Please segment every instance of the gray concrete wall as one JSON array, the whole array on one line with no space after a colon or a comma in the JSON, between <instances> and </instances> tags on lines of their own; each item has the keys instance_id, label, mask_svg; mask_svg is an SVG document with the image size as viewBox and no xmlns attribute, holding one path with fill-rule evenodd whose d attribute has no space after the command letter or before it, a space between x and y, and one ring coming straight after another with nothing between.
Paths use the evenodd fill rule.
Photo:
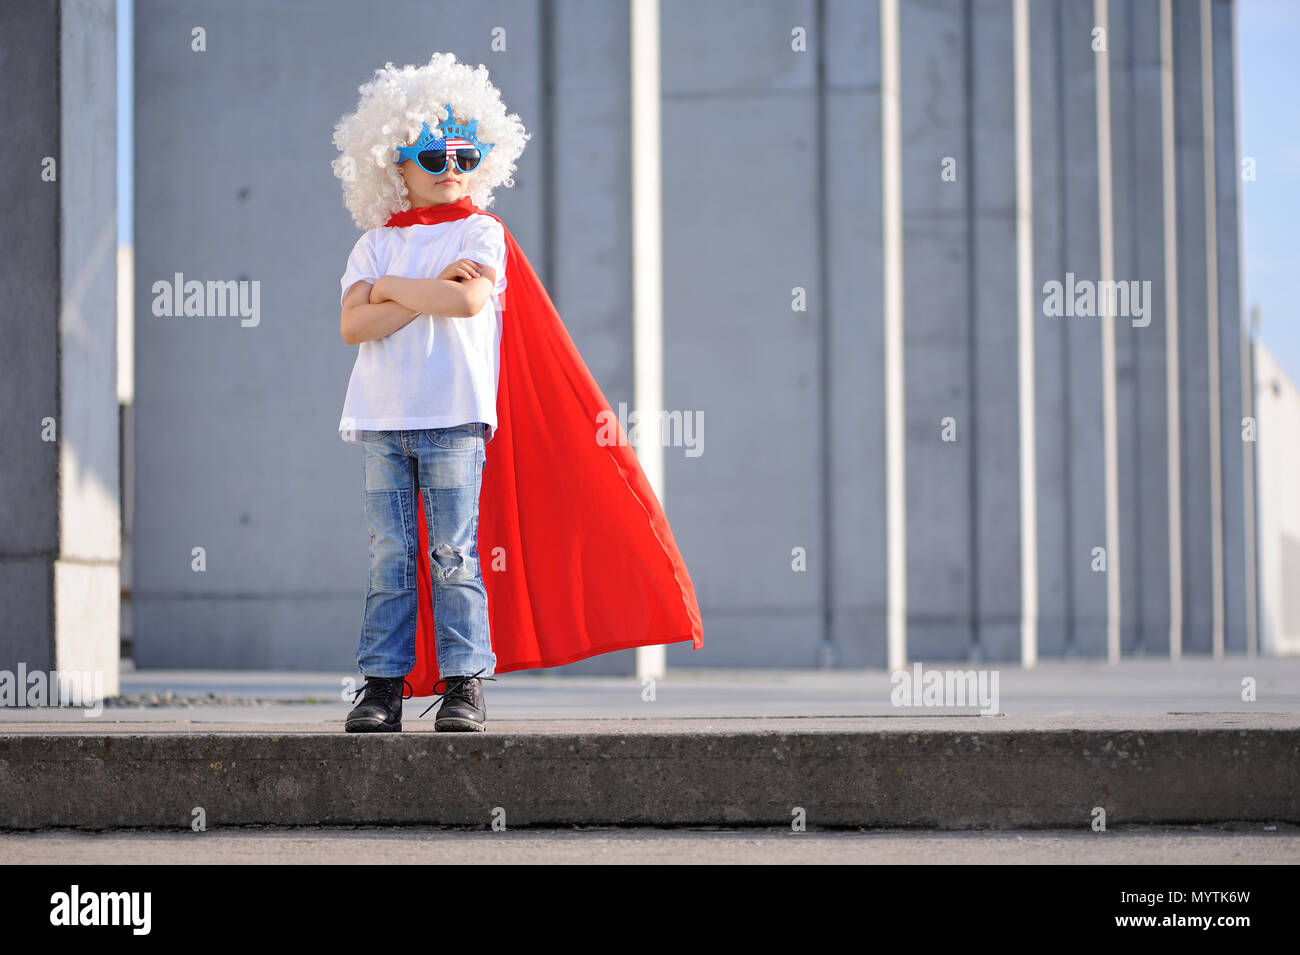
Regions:
<instances>
[{"instance_id":1,"label":"gray concrete wall","mask_svg":"<svg viewBox=\"0 0 1300 955\"><path fill-rule=\"evenodd\" d=\"M1168 652L1170 559L1168 510L1169 484L1166 345L1169 328L1164 249L1163 154L1157 143L1162 120L1160 5L1142 0L1117 0L1110 5L1111 93L1116 278L1151 283L1145 325L1136 326L1130 321L1117 321L1117 417L1121 471L1120 490L1121 551L1123 556L1121 642L1124 655Z\"/></svg>"},{"instance_id":2,"label":"gray concrete wall","mask_svg":"<svg viewBox=\"0 0 1300 955\"><path fill-rule=\"evenodd\" d=\"M975 176L966 122L970 105L961 91L967 86L965 24L961 0L905 5L900 7L904 342L904 367L907 486L907 625L909 650L922 658L964 658L973 638L972 435L976 428L969 353L972 333L968 178ZM940 181L941 164L946 156L957 160L957 181ZM955 423L957 441L943 440L944 418Z\"/></svg>"},{"instance_id":3,"label":"gray concrete wall","mask_svg":"<svg viewBox=\"0 0 1300 955\"><path fill-rule=\"evenodd\" d=\"M1039 303L1034 318L1035 414L1039 618L1036 625L1039 653L1047 657L1063 654L1072 617L1072 604L1068 573L1072 530L1067 508L1070 433L1063 425L1067 408L1068 358L1065 323L1042 315L1041 292L1047 282L1058 281L1065 274L1064 161L1063 79L1061 69L1061 17L1059 4L1047 3L1032 8L1029 20L1031 109L1034 296Z\"/></svg>"},{"instance_id":4,"label":"gray concrete wall","mask_svg":"<svg viewBox=\"0 0 1300 955\"><path fill-rule=\"evenodd\" d=\"M350 667L360 626L367 556L358 448L338 440L337 423L355 353L338 335L338 280L357 234L330 169L332 124L356 105L356 87L386 62L425 62L432 51L426 30L378 29L374 10L347 2L264 5L248 1L194 9L144 0L136 6L136 487L135 568L136 660L142 666ZM492 56L489 30L503 20L484 8L461 8L439 27L440 47L492 64L494 79L535 132L565 133L540 121L544 91L536 55L541 25L533 4L520 4L506 20L509 54ZM178 272L187 278L261 281L261 323L243 328L237 319L155 317L152 284ZM493 207L528 251L548 248L541 203L549 173L537 151ZM571 308L556 290L575 339L583 350L608 320L609 304L584 296ZM618 198L595 189L583 201L607 203L601 220L626 219ZM625 142L626 117L613 111L606 142ZM551 241L572 234L581 224L565 217L552 224ZM205 27L207 52L191 51L191 29ZM586 257L591 248L552 251L552 261ZM193 547L206 548L206 571L192 571ZM401 8L418 23L423 6ZM202 143L178 156L175 143ZM601 126L580 131L584 141Z\"/></svg>"},{"instance_id":5,"label":"gray concrete wall","mask_svg":"<svg viewBox=\"0 0 1300 955\"><path fill-rule=\"evenodd\" d=\"M1105 457L1102 410L1102 332L1099 318L1073 317L1050 319L1064 322L1065 412L1061 425L1066 429L1068 446L1065 506L1069 528L1064 570L1070 591L1070 626L1067 631L1066 655L1104 656L1106 647L1106 574L1094 568L1094 549L1107 547L1105 519ZM1078 279L1096 281L1101 278L1097 121L1096 56L1090 43L1094 20L1092 5L1062 0L1059 43L1063 89L1061 129L1063 153L1062 197L1064 272L1056 277L1063 283L1071 272Z\"/></svg>"},{"instance_id":6,"label":"gray concrete wall","mask_svg":"<svg viewBox=\"0 0 1300 955\"><path fill-rule=\"evenodd\" d=\"M825 383L817 368L827 294L820 265L829 248L818 210L817 51L791 51L791 28L802 25L814 36L816 3L753 3L738 17L734 3L666 3L661 6L664 266L665 406L694 409L704 420L705 454L688 459L681 448L666 448L665 506L709 621L703 648L669 647L668 665L734 664L738 648L757 666L816 666L825 628L825 577L829 572L822 478L826 452L819 437ZM792 311L793 288L806 289L807 310ZM791 570L794 547L807 553L807 571ZM704 162L693 174L694 157Z\"/></svg>"},{"instance_id":7,"label":"gray concrete wall","mask_svg":"<svg viewBox=\"0 0 1300 955\"><path fill-rule=\"evenodd\" d=\"M1199 2L1175 2L1174 31L1175 134L1177 146L1176 180L1178 201L1179 319L1182 474L1183 610L1183 651L1208 653L1212 648L1213 604L1213 556L1212 539L1208 308L1207 274L1212 266L1207 251L1208 240L1205 195L1205 169L1201 61L1201 26L1198 14Z\"/></svg>"},{"instance_id":8,"label":"gray concrete wall","mask_svg":"<svg viewBox=\"0 0 1300 955\"><path fill-rule=\"evenodd\" d=\"M2 144L5 258L0 267L7 344L0 389L5 414L0 421L0 613L0 669L87 671L106 695L117 692L120 531L118 404L116 398L116 101L115 9L108 0L66 0L58 4L6 5L0 12L0 75L7 93L9 128Z\"/></svg>"},{"instance_id":9,"label":"gray concrete wall","mask_svg":"<svg viewBox=\"0 0 1300 955\"><path fill-rule=\"evenodd\" d=\"M1017 477L1020 464L1020 427L1017 312L1016 307L1016 183L1013 19L1011 5L1003 0L974 0L967 19L969 176L964 179L970 227L971 321L967 360L975 404L970 441L972 455L971 528L973 655L976 659L1007 660L1019 658L1021 635L1021 489Z\"/></svg>"},{"instance_id":10,"label":"gray concrete wall","mask_svg":"<svg viewBox=\"0 0 1300 955\"><path fill-rule=\"evenodd\" d=\"M487 23L507 26L512 54L484 52L471 62L487 64L510 110L519 113L533 136L525 150L514 190L499 190L496 211L506 221L550 293L571 334L614 410L633 401L632 313L628 307L632 288L630 207L630 79L626 65L630 21L626 7L593 0L560 0L550 5L516 3L488 11ZM567 673L623 674L635 670L635 650L625 650L580 661L558 670ZM666 486L673 483L672 463L681 460L669 453ZM468 60L466 48L443 46ZM503 66L506 55L518 62L512 67ZM512 24L528 24L523 32Z\"/></svg>"},{"instance_id":11,"label":"gray concrete wall","mask_svg":"<svg viewBox=\"0 0 1300 955\"><path fill-rule=\"evenodd\" d=\"M437 35L385 26L431 17L425 4L230 3L195 14L159 0L137 0L136 204L136 640L139 665L350 668L361 617L365 554L358 453L334 432L354 354L337 336L337 279L356 234L329 169L331 125L355 104L356 86L383 62L424 62L435 48L484 64L533 134L516 179L494 206L531 257L610 404L632 401L628 12L624 5L582 0L459 7ZM665 406L703 417L705 454L665 447L665 505L705 615L705 648L668 647L668 665L881 666L885 661L886 586L879 2L677 2L661 5ZM1106 575L1092 570L1092 547L1107 545L1100 322L1034 315L1037 527L1020 527L1012 0L905 0L900 19L908 648L913 659L1019 659L1022 533L1038 538L1039 655L1106 653ZM1151 325L1115 324L1123 652L1165 653L1169 621L1162 158L1158 149L1161 112L1158 3L1111 0L1110 31L1115 277L1152 280ZM1045 0L1029 4L1035 297L1048 280L1102 277L1092 3ZM1187 650L1208 651L1209 487L1204 193L1198 24L1190 6L1175 2L1179 291L1183 305L1181 439ZM1241 454L1231 404L1237 261L1219 248L1225 579L1239 572ZM261 323L153 317L151 283L180 271L188 278L261 280ZM630 672L628 650L563 668L573 672ZM1235 182L1218 177L1219 246L1236 201ZM1245 611L1228 584L1225 607L1230 635ZM1215 134L1219 170L1235 166L1227 133ZM1216 47L1230 41L1230 22L1216 11ZM206 27L208 52L190 50L190 30ZM1230 61L1216 58L1216 90L1233 75ZM506 28L507 51L491 51L492 28ZM191 570L193 547L206 548L207 571ZM956 160L956 182L940 178L945 156ZM178 163L175 142L204 142ZM943 418L954 419L957 441L942 441ZM803 28L808 50L791 49L792 30ZM792 310L793 289L806 292L807 310ZM807 570L791 569L796 547L807 553Z\"/></svg>"},{"instance_id":12,"label":"gray concrete wall","mask_svg":"<svg viewBox=\"0 0 1300 955\"><path fill-rule=\"evenodd\" d=\"M60 155L59 88L56 82L30 83L29 78L56 74L59 48L59 16L56 4L0 6L0 34L25 38L22 44L5 43L0 61L0 82L6 90L27 89L26 95L13 99L8 109L10 134L0 139L0 163L11 173L0 177L0 196L7 212L0 222L7 254L0 261L0 291L6 304L3 315L8 355L0 382L0 403L7 411L0 418L0 478L6 493L0 494L0 606L4 616L2 669L14 670L20 661L46 669L54 664L53 567L58 545L58 446L41 440L42 418L57 415L59 377L57 319L60 288L59 253L59 184L40 181L44 157ZM26 316L42 316L43 322L30 321Z\"/></svg>"}]
</instances>

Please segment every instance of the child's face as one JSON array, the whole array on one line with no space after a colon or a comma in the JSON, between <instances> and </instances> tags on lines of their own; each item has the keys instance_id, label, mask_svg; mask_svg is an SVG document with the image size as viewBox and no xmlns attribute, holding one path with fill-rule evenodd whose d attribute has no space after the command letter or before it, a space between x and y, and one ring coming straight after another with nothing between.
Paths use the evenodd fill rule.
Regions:
<instances>
[{"instance_id":1,"label":"child's face","mask_svg":"<svg viewBox=\"0 0 1300 955\"><path fill-rule=\"evenodd\" d=\"M441 174L435 175L428 172L413 160L405 160L398 165L407 186L410 203L413 208L455 202L467 194L473 173L462 172L454 163L448 163L447 169Z\"/></svg>"}]
</instances>

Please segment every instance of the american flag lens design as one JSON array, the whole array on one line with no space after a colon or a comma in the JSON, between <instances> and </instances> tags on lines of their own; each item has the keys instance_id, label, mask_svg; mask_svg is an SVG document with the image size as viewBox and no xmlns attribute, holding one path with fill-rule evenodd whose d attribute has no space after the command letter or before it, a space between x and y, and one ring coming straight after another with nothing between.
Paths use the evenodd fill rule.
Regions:
<instances>
[{"instance_id":1,"label":"american flag lens design","mask_svg":"<svg viewBox=\"0 0 1300 955\"><path fill-rule=\"evenodd\" d=\"M476 168L481 159L480 151L470 141L460 138L450 138L443 140L435 140L417 154L417 161L420 166L432 174L440 174L446 171L448 152L453 153L458 169L462 172L469 172Z\"/></svg>"},{"instance_id":2,"label":"american flag lens design","mask_svg":"<svg viewBox=\"0 0 1300 955\"><path fill-rule=\"evenodd\" d=\"M496 144L480 142L477 135L477 118L464 125L455 123L450 104L445 104L447 119L437 125L442 137L430 129L427 121L423 122L420 137L413 146L398 146L395 161L399 163L413 159L424 169L435 175L446 171L448 154L453 156L459 171L468 172L477 167Z\"/></svg>"}]
</instances>

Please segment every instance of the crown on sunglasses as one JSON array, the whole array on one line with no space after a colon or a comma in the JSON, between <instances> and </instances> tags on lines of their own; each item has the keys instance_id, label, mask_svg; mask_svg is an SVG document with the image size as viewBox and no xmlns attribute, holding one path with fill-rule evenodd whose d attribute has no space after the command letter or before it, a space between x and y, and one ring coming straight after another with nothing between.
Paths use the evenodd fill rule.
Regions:
<instances>
[{"instance_id":1,"label":"crown on sunglasses","mask_svg":"<svg viewBox=\"0 0 1300 955\"><path fill-rule=\"evenodd\" d=\"M414 145L397 147L398 163L408 160L414 160L423 167L427 168L420 154L433 151L456 155L458 167L467 172L458 160L462 150L477 150L478 156L471 169L476 167L488 154L495 144L480 142L477 136L477 118L466 125L456 124L450 103L445 105L447 118L436 126L440 135L433 133L426 120L422 125L421 134ZM437 173L442 170L429 170Z\"/></svg>"}]
</instances>

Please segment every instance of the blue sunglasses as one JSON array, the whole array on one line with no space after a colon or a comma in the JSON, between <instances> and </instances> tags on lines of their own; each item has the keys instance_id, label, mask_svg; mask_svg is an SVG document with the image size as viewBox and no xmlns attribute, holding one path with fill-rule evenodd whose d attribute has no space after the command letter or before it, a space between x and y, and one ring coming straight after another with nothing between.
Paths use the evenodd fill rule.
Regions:
<instances>
[{"instance_id":1,"label":"blue sunglasses","mask_svg":"<svg viewBox=\"0 0 1300 955\"><path fill-rule=\"evenodd\" d=\"M398 147L398 163L411 159L415 160L420 167L431 174L439 175L447 171L449 161L454 161L458 170L463 173L473 171L495 144L479 142L477 135L477 119L463 126L454 122L451 107L448 103L446 107L448 118L436 127L444 134L441 138L436 138L427 121L422 124L421 134L413 147Z\"/></svg>"},{"instance_id":2,"label":"blue sunglasses","mask_svg":"<svg viewBox=\"0 0 1300 955\"><path fill-rule=\"evenodd\" d=\"M453 159L457 168L462 173L471 172L481 164L482 153L472 145L459 146L444 140L437 140L427 147L419 151L414 158L418 165L429 173L436 175L444 173L448 167L449 159Z\"/></svg>"}]
</instances>

